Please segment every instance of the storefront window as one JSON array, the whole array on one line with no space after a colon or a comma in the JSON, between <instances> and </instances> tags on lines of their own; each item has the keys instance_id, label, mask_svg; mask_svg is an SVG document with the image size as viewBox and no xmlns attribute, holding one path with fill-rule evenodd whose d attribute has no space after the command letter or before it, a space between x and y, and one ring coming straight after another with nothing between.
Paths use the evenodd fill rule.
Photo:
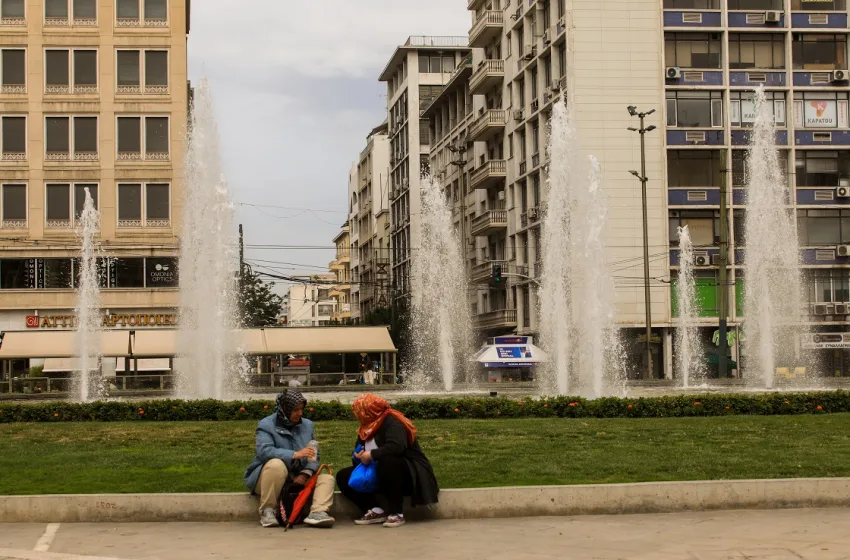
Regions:
<instances>
[{"instance_id":1,"label":"storefront window","mask_svg":"<svg viewBox=\"0 0 850 560\"><path fill-rule=\"evenodd\" d=\"M30 289L35 288L36 266L36 259L0 259L0 289Z\"/></svg>"},{"instance_id":2,"label":"storefront window","mask_svg":"<svg viewBox=\"0 0 850 560\"><path fill-rule=\"evenodd\" d=\"M795 92L794 97L794 113L795 123L798 128L848 128L848 92Z\"/></svg>"},{"instance_id":3,"label":"storefront window","mask_svg":"<svg viewBox=\"0 0 850 560\"><path fill-rule=\"evenodd\" d=\"M68 289L72 288L72 259L43 259L43 287L46 289Z\"/></svg>"}]
</instances>

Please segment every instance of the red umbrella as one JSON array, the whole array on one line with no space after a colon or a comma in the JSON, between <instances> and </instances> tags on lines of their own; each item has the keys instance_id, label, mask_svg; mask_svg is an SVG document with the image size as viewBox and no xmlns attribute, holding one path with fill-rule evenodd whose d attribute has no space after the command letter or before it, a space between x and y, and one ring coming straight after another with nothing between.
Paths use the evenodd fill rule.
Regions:
<instances>
[{"instance_id":1,"label":"red umbrella","mask_svg":"<svg viewBox=\"0 0 850 560\"><path fill-rule=\"evenodd\" d=\"M333 474L330 468L327 464L322 464L313 476L309 479L307 483L294 501L291 513L288 518L287 525L285 528L285 532L292 526L293 520L298 518L306 503L313 493L320 473L325 469L332 477Z\"/></svg>"}]
</instances>

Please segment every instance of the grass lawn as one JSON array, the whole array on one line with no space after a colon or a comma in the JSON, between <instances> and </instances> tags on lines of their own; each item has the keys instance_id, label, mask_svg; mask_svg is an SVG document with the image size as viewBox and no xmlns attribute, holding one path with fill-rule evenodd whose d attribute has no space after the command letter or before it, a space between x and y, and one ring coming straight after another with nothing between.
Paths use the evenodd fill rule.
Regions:
<instances>
[{"instance_id":1,"label":"grass lawn","mask_svg":"<svg viewBox=\"0 0 850 560\"><path fill-rule=\"evenodd\" d=\"M815 416L745 416L662 419L537 419L417 421L421 442L433 464L442 488L543 484L572 484L683 480L850 476L850 413ZM242 491L242 475L253 454L254 422L210 422L0 424L0 494L172 492ZM337 468L347 466L355 437L355 424L348 422L319 422L317 428L323 458Z\"/></svg>"}]
</instances>

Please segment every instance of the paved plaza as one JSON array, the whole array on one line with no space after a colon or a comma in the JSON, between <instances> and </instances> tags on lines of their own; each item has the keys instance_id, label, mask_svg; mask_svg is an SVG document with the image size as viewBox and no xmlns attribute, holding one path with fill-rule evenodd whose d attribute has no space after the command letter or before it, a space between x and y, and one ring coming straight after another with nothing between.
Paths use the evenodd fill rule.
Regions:
<instances>
[{"instance_id":1,"label":"paved plaza","mask_svg":"<svg viewBox=\"0 0 850 560\"><path fill-rule=\"evenodd\" d=\"M850 509L813 509L805 510L705 512L698 513L442 521L413 523L395 531L378 527L356 527L346 522L331 531L301 528L284 533L282 529L263 529L255 524L237 523L43 524L0 524L0 560L48 560L147 559L178 560L202 558L259 560L295 557L312 560L331 559L372 559L377 557L423 559L459 559L478 558L515 560L552 558L569 559L690 560L831 560L850 559Z\"/></svg>"}]
</instances>

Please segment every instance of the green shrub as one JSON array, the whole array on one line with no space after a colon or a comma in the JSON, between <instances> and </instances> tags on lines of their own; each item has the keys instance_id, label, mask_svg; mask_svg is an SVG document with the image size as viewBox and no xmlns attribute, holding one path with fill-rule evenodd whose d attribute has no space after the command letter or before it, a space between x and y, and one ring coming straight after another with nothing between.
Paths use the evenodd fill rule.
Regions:
<instances>
[{"instance_id":1,"label":"green shrub","mask_svg":"<svg viewBox=\"0 0 850 560\"><path fill-rule=\"evenodd\" d=\"M542 397L537 399L495 398L450 398L408 399L399 401L393 406L412 419L471 419L534 417L593 418L646 418L751 415L816 414L850 412L850 391L750 394L720 394L622 398L611 397L592 400L575 397ZM26 422L137 421L196 421L257 420L274 412L274 401L250 400L229 402L212 400L187 401L171 399L156 400L79 403L0 403L0 423ZM354 420L350 406L336 401L310 401L304 415L316 421L335 420Z\"/></svg>"}]
</instances>

